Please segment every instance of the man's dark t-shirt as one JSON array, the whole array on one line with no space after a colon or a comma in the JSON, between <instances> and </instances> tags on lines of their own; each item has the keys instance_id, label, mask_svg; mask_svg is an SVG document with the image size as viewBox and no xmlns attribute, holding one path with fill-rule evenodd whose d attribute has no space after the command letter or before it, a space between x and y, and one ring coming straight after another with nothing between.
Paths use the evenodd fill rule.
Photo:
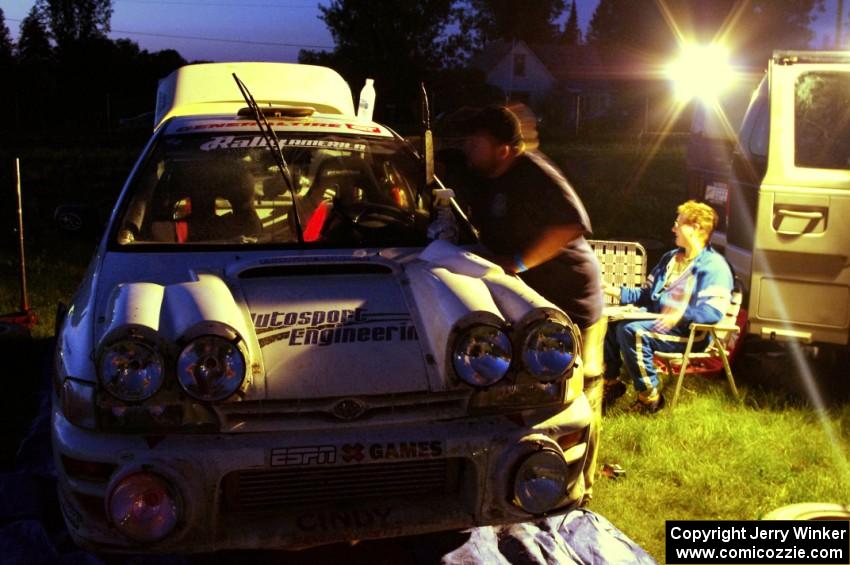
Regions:
<instances>
[{"instance_id":1,"label":"man's dark t-shirt","mask_svg":"<svg viewBox=\"0 0 850 565\"><path fill-rule=\"evenodd\" d=\"M558 169L537 151L519 155L511 168L499 178L480 179L471 190L463 191L459 196L462 202L469 205L472 223L479 229L482 243L495 254L514 257L539 237L546 227L579 224L588 236L591 231L590 220L578 196ZM580 236L566 247L554 258L521 274L522 279L546 298L564 310L582 329L600 319L603 305L600 270L594 253L584 237Z\"/></svg>"}]
</instances>

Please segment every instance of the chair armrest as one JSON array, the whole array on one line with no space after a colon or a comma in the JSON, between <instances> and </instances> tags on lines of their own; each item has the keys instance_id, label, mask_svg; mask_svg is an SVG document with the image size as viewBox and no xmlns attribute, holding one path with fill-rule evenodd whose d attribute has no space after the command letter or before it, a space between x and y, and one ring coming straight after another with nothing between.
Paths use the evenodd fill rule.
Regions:
<instances>
[{"instance_id":1,"label":"chair armrest","mask_svg":"<svg viewBox=\"0 0 850 565\"><path fill-rule=\"evenodd\" d=\"M713 324L695 323L691 323L689 326L691 330L704 330L713 329L717 331L739 331L740 329L737 325L733 324Z\"/></svg>"}]
</instances>

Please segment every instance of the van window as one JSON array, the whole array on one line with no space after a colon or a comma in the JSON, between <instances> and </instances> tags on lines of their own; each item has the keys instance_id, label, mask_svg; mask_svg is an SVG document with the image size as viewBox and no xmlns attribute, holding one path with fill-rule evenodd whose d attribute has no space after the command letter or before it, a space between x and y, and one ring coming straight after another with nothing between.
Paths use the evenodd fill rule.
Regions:
<instances>
[{"instance_id":1,"label":"van window","mask_svg":"<svg viewBox=\"0 0 850 565\"><path fill-rule=\"evenodd\" d=\"M799 75L795 87L795 166L802 167L833 169L850 169L850 73L840 72L810 72Z\"/></svg>"},{"instance_id":2,"label":"van window","mask_svg":"<svg viewBox=\"0 0 850 565\"><path fill-rule=\"evenodd\" d=\"M769 106L766 102L760 105L757 110L756 117L752 133L748 141L748 146L749 152L753 155L766 158L767 157L769 138Z\"/></svg>"},{"instance_id":3,"label":"van window","mask_svg":"<svg viewBox=\"0 0 850 565\"><path fill-rule=\"evenodd\" d=\"M766 158L769 136L769 116L768 83L767 76L761 82L751 99L740 129L739 139L747 154Z\"/></svg>"}]
</instances>

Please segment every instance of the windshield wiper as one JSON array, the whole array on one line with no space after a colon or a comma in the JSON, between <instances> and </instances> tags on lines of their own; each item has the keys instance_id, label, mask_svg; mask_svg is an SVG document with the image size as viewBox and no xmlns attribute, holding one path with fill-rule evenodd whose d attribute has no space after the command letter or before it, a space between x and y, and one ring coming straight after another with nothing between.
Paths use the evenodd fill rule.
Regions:
<instances>
[{"instance_id":1,"label":"windshield wiper","mask_svg":"<svg viewBox=\"0 0 850 565\"><path fill-rule=\"evenodd\" d=\"M294 215L297 239L299 244L304 244L303 233L298 210L296 194L294 188L291 173L284 157L276 134L266 119L265 115L256 102L245 84L235 74L231 73L244 99L253 113L256 122L264 139L272 154L279 171L289 191L292 201L292 211Z\"/></svg>"}]
</instances>

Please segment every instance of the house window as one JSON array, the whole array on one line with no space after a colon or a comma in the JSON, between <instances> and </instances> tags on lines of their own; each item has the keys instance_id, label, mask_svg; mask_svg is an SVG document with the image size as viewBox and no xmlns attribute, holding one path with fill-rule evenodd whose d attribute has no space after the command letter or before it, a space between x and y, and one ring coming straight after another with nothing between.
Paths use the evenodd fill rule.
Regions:
<instances>
[{"instance_id":1,"label":"house window","mask_svg":"<svg viewBox=\"0 0 850 565\"><path fill-rule=\"evenodd\" d=\"M530 92L526 91L511 91L509 97L509 101L529 105L531 98Z\"/></svg>"},{"instance_id":2,"label":"house window","mask_svg":"<svg viewBox=\"0 0 850 565\"><path fill-rule=\"evenodd\" d=\"M522 53L515 53L513 57L513 75L516 77L524 77L526 69L525 65L526 61L526 56Z\"/></svg>"}]
</instances>

